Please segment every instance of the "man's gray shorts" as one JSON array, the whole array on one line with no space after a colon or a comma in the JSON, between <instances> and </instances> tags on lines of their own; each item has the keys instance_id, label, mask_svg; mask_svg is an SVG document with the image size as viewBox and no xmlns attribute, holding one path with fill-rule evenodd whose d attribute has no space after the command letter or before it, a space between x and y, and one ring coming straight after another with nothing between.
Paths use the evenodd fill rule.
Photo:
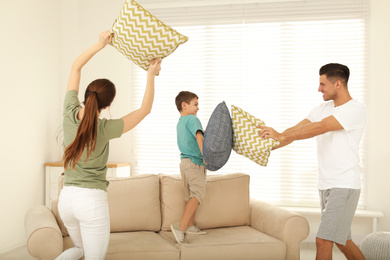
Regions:
<instances>
[{"instance_id":1,"label":"man's gray shorts","mask_svg":"<svg viewBox=\"0 0 390 260\"><path fill-rule=\"evenodd\" d=\"M317 237L323 239L335 242L342 245L345 245L347 240L351 240L351 225L358 204L360 193L360 189L331 188L327 190L319 190L322 215L317 235Z\"/></svg>"}]
</instances>

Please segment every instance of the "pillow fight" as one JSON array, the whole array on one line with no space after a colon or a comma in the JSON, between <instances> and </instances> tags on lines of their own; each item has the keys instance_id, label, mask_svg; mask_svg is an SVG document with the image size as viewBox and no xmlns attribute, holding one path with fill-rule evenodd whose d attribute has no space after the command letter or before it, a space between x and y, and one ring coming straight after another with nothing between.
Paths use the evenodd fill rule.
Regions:
<instances>
[{"instance_id":1,"label":"pillow fight","mask_svg":"<svg viewBox=\"0 0 390 260\"><path fill-rule=\"evenodd\" d=\"M127 0L112 29L100 33L97 41L74 60L71 69L63 106L64 185L59 197L59 212L75 247L66 250L55 259L104 259L107 251L110 234L110 221L107 200L107 187L109 183L106 179L107 164L110 140L120 137L134 128L151 112L155 93L155 78L161 70L162 59L170 55L181 44L189 39L164 24L134 1ZM351 225L358 203L361 187L361 170L359 164L359 146L366 124L366 114L365 107L350 96L348 83L350 72L347 66L337 63L328 63L319 68L319 85L317 90L322 94L324 102L311 110L306 118L280 133L240 108L232 106L232 118L224 101L215 108L205 131L197 115L200 105L198 94L186 90L180 91L174 99L176 107L180 115L177 125L177 145L180 152L180 172L184 187L186 203L182 217L170 226L177 243L184 245L188 244L186 234L207 235L207 232L198 228L195 220L195 214L205 195L207 170L215 171L226 165L232 149L262 166L266 166L270 152L288 145L297 140L316 138L318 157L318 186L322 216L316 237L317 259L332 259L332 250L334 243L348 259L365 259L361 251L351 238ZM116 96L116 87L109 79L97 79L91 82L85 90L83 103L78 99L81 71L88 61L109 44L146 71L146 86L141 106L118 119L98 119L101 111L109 107ZM152 30L162 31L162 36L155 35Z\"/></svg>"}]
</instances>

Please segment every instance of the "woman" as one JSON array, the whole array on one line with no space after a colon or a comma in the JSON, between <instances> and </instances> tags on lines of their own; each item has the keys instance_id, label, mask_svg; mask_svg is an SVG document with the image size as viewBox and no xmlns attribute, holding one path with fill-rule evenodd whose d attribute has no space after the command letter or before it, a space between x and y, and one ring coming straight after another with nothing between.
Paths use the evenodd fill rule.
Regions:
<instances>
[{"instance_id":1,"label":"woman","mask_svg":"<svg viewBox=\"0 0 390 260\"><path fill-rule=\"evenodd\" d=\"M109 212L107 201L107 189L108 183L106 176L109 147L109 140L118 137L132 129L150 113L154 97L154 80L161 68L161 59L154 59L148 68L146 89L141 107L118 120L99 119L99 115L102 109L109 107L115 96L116 92L114 84L106 79L97 79L89 84L84 95L84 107L81 107L78 98L78 94L82 67L98 52L111 42L112 36L109 30L99 34L99 40L76 59L72 66L64 103L63 123L64 139L64 166L65 170L64 185L59 198L59 209L60 215L67 229L75 247L69 249L63 252L57 259L79 259L84 256L86 260L91 259L104 259L108 247L110 232Z\"/></svg>"}]
</instances>

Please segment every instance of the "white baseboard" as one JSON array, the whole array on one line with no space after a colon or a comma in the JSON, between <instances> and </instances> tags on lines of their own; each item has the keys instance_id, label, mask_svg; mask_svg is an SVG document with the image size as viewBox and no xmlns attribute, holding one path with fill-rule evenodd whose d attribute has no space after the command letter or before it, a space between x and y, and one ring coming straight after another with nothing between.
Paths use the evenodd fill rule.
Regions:
<instances>
[{"instance_id":1,"label":"white baseboard","mask_svg":"<svg viewBox=\"0 0 390 260\"><path fill-rule=\"evenodd\" d=\"M20 241L22 242L18 242L10 245L2 246L0 246L0 255L1 255L13 250L26 245L26 241Z\"/></svg>"}]
</instances>

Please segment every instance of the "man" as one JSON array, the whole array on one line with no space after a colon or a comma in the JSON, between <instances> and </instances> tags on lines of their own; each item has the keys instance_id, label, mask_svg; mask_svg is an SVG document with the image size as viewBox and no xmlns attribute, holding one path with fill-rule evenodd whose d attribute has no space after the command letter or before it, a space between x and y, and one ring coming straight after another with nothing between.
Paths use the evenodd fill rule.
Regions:
<instances>
[{"instance_id":1,"label":"man","mask_svg":"<svg viewBox=\"0 0 390 260\"><path fill-rule=\"evenodd\" d=\"M324 101L328 101L313 109L308 117L293 127L279 133L272 128L265 126L259 126L260 130L259 135L263 138L272 138L280 141L280 145L273 148L275 149L285 146L296 140L316 137L317 141L318 163L318 187L320 195L322 215L320 224L316 239L317 252L316 259L332 259L332 250L334 242L348 259L365 259L359 248L351 241L351 223L356 210L360 194L361 184L361 170L359 164L359 155L358 148L366 123L364 106L352 98L348 90L349 68L344 65L333 63L322 66L320 70L320 82L318 91L322 93Z\"/></svg>"}]
</instances>

